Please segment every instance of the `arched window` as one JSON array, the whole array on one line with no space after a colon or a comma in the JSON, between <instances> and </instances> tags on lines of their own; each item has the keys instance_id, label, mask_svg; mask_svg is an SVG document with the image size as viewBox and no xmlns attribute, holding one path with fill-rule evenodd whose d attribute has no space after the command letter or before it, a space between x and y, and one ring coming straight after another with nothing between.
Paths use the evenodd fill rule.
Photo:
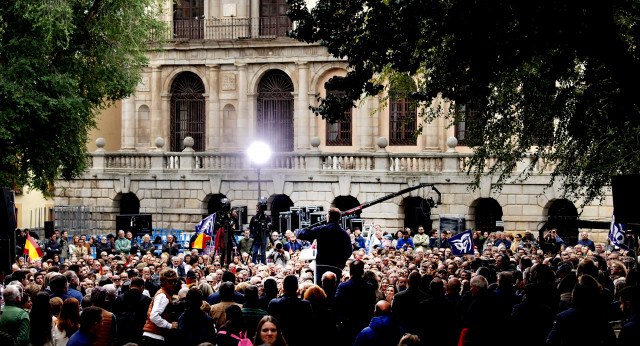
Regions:
<instances>
[{"instance_id":1,"label":"arched window","mask_svg":"<svg viewBox=\"0 0 640 346\"><path fill-rule=\"evenodd\" d=\"M358 199L352 196L344 195L346 196L338 196L333 200L332 205L332 206L337 208L342 212L343 212L358 206L362 204L358 201ZM359 216L361 214L361 210L360 210L355 213L355 214Z\"/></svg>"},{"instance_id":2,"label":"arched window","mask_svg":"<svg viewBox=\"0 0 640 346\"><path fill-rule=\"evenodd\" d=\"M182 151L184 148L184 137L191 136L194 140L194 145L193 149L196 151L203 151L205 147L205 100L203 94L205 90L201 79L195 74L191 72L183 72L177 76L172 85L171 92L171 151Z\"/></svg>"},{"instance_id":3,"label":"arched window","mask_svg":"<svg viewBox=\"0 0 640 346\"><path fill-rule=\"evenodd\" d=\"M120 200L120 214L139 214L140 204L139 200L134 193L127 193L123 194Z\"/></svg>"},{"instance_id":4,"label":"arched window","mask_svg":"<svg viewBox=\"0 0 640 346\"><path fill-rule=\"evenodd\" d=\"M404 208L405 219L404 220L404 228L408 227L411 228L413 234L417 233L418 226L423 226L427 234L432 229L432 225L429 202L421 197L409 197L405 199Z\"/></svg>"},{"instance_id":5,"label":"arched window","mask_svg":"<svg viewBox=\"0 0 640 346\"><path fill-rule=\"evenodd\" d=\"M293 151L294 143L293 95L291 94L294 90L292 81L286 74L281 71L274 70L269 72L263 77L258 86L257 119L257 137L269 144L273 152L280 152Z\"/></svg>"},{"instance_id":6,"label":"arched window","mask_svg":"<svg viewBox=\"0 0 640 346\"><path fill-rule=\"evenodd\" d=\"M209 199L207 206L207 210L208 214L206 216L213 214L222 210L222 206L221 199L226 198L227 197L223 194L213 194Z\"/></svg>"},{"instance_id":7,"label":"arched window","mask_svg":"<svg viewBox=\"0 0 640 346\"><path fill-rule=\"evenodd\" d=\"M496 224L497 221L502 221L503 211L502 213L502 208L496 200L492 198L481 198L478 202L475 208L475 219L476 229L485 232L494 232L503 230L503 227L498 227Z\"/></svg>"},{"instance_id":8,"label":"arched window","mask_svg":"<svg viewBox=\"0 0 640 346\"><path fill-rule=\"evenodd\" d=\"M137 126L137 145L141 147L150 146L150 111L148 106L143 105L138 109Z\"/></svg>"},{"instance_id":9,"label":"arched window","mask_svg":"<svg viewBox=\"0 0 640 346\"><path fill-rule=\"evenodd\" d=\"M288 195L281 194L270 196L267 203L271 212L271 217L272 221L273 229L277 231L280 230L280 213L290 211L290 207L294 206L293 202Z\"/></svg>"},{"instance_id":10,"label":"arched window","mask_svg":"<svg viewBox=\"0 0 640 346\"><path fill-rule=\"evenodd\" d=\"M350 109L344 113L344 119L331 123L327 120L326 127L326 146L352 146L352 109ZM326 90L327 95L334 95L339 97L345 95L345 91L338 91L328 89L330 90Z\"/></svg>"},{"instance_id":11,"label":"arched window","mask_svg":"<svg viewBox=\"0 0 640 346\"><path fill-rule=\"evenodd\" d=\"M400 99L392 96L389 100L389 126L390 136L389 145L416 145L417 141L415 135L417 128L417 116L416 103L408 98L404 98Z\"/></svg>"},{"instance_id":12,"label":"arched window","mask_svg":"<svg viewBox=\"0 0 640 346\"><path fill-rule=\"evenodd\" d=\"M577 209L572 202L566 199L556 199L549 207L546 228L549 229L556 228L559 235L567 245L572 245L576 244L578 240L579 232L577 225L578 215Z\"/></svg>"}]
</instances>

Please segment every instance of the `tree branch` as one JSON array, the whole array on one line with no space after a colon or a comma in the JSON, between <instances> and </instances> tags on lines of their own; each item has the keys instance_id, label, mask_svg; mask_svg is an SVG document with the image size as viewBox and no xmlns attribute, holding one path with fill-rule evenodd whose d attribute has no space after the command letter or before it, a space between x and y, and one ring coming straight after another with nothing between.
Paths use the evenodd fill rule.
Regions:
<instances>
[{"instance_id":1,"label":"tree branch","mask_svg":"<svg viewBox=\"0 0 640 346\"><path fill-rule=\"evenodd\" d=\"M88 26L90 22L98 11L100 4L102 0L94 0L94 2L90 10L84 23L83 30L87 35L88 33Z\"/></svg>"}]
</instances>

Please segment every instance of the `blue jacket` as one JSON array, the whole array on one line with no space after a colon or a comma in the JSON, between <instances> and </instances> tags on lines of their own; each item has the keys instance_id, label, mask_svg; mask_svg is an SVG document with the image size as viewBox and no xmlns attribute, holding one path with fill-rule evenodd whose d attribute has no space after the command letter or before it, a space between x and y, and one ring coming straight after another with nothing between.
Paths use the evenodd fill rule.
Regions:
<instances>
[{"instance_id":1,"label":"blue jacket","mask_svg":"<svg viewBox=\"0 0 640 346\"><path fill-rule=\"evenodd\" d=\"M630 319L626 324L624 324L620 331L618 338L619 345L625 346L630 345L637 345L638 341L640 337L640 313L638 313L633 316Z\"/></svg>"},{"instance_id":2,"label":"blue jacket","mask_svg":"<svg viewBox=\"0 0 640 346\"><path fill-rule=\"evenodd\" d=\"M372 319L368 327L364 328L358 335L355 341L354 346L396 345L404 334L404 330L397 324L391 316L380 316L372 318Z\"/></svg>"},{"instance_id":3,"label":"blue jacket","mask_svg":"<svg viewBox=\"0 0 640 346\"><path fill-rule=\"evenodd\" d=\"M408 238L405 242L404 238L401 238L397 240L396 247L398 250L404 247L405 243L407 246L407 247L414 248L413 240L410 238Z\"/></svg>"},{"instance_id":4,"label":"blue jacket","mask_svg":"<svg viewBox=\"0 0 640 346\"><path fill-rule=\"evenodd\" d=\"M78 330L71 336L67 344L67 346L79 346L92 345L93 342L91 340L88 335L79 330Z\"/></svg>"}]
</instances>

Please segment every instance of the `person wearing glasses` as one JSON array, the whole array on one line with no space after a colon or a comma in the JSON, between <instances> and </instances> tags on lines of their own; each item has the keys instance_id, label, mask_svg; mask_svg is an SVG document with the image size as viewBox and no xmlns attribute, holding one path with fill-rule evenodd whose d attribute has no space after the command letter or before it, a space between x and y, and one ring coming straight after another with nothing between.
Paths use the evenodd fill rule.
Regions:
<instances>
[{"instance_id":1,"label":"person wearing glasses","mask_svg":"<svg viewBox=\"0 0 640 346\"><path fill-rule=\"evenodd\" d=\"M143 330L143 338L146 345L163 345L165 340L163 334L163 329L178 329L178 322L169 323L168 319L170 314L170 309L166 309L168 305L172 302L172 295L175 290L178 278L176 271L167 267L161 271L160 275L161 289L154 295Z\"/></svg>"}]
</instances>

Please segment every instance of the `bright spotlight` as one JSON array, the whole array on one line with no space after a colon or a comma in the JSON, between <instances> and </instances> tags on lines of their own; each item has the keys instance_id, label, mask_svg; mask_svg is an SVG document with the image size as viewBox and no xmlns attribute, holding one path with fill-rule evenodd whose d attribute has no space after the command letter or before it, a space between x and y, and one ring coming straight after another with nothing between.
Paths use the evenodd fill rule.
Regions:
<instances>
[{"instance_id":1,"label":"bright spotlight","mask_svg":"<svg viewBox=\"0 0 640 346\"><path fill-rule=\"evenodd\" d=\"M247 152L251 161L259 165L266 163L270 158L271 154L271 150L269 146L265 143L261 141L256 141L251 144L247 150Z\"/></svg>"}]
</instances>

